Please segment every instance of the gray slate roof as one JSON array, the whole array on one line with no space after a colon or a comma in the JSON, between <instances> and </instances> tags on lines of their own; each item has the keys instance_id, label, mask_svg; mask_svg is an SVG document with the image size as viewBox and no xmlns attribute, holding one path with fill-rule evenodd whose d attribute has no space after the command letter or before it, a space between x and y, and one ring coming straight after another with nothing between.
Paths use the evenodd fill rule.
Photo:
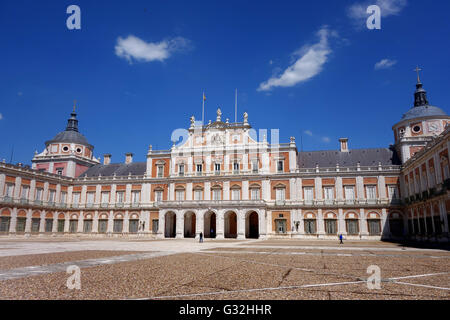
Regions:
<instances>
[{"instance_id":1,"label":"gray slate roof","mask_svg":"<svg viewBox=\"0 0 450 320\"><path fill-rule=\"evenodd\" d=\"M103 176L112 176L116 173L116 176L128 176L131 172L131 175L144 175L146 171L146 162L136 162L128 164L121 163L105 165L101 164L96 165L90 168L79 177L87 176L88 177L95 177L100 175Z\"/></svg>"},{"instance_id":2,"label":"gray slate roof","mask_svg":"<svg viewBox=\"0 0 450 320\"><path fill-rule=\"evenodd\" d=\"M355 149L348 152L341 152L337 150L302 152L298 152L298 164L299 168L314 168L318 165L323 168L331 168L339 164L340 167L350 167L357 166L358 162L359 162L361 166L373 166L377 165L381 162L382 165L400 165L401 163L395 151L388 148L376 148L372 149Z\"/></svg>"},{"instance_id":3,"label":"gray slate roof","mask_svg":"<svg viewBox=\"0 0 450 320\"><path fill-rule=\"evenodd\" d=\"M436 116L440 117L443 116L447 116L447 115L443 110L439 108L434 106L427 105L425 106L419 106L411 108L411 109L404 114L401 120L407 120L424 117L431 116Z\"/></svg>"},{"instance_id":4,"label":"gray slate roof","mask_svg":"<svg viewBox=\"0 0 450 320\"><path fill-rule=\"evenodd\" d=\"M51 140L46 142L46 145L53 143L65 142L68 143L74 143L83 145L91 147L84 135L76 131L63 131L59 133Z\"/></svg>"}]
</instances>

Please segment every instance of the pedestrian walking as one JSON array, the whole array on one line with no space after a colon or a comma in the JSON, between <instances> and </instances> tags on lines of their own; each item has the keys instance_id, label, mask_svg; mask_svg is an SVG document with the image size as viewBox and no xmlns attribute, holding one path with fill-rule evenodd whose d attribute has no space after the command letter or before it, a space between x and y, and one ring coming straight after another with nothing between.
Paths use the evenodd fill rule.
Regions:
<instances>
[{"instance_id":1,"label":"pedestrian walking","mask_svg":"<svg viewBox=\"0 0 450 320\"><path fill-rule=\"evenodd\" d=\"M199 242L202 243L203 241L203 234L201 231L199 237Z\"/></svg>"},{"instance_id":2,"label":"pedestrian walking","mask_svg":"<svg viewBox=\"0 0 450 320\"><path fill-rule=\"evenodd\" d=\"M344 244L343 241L343 236L341 233L339 236L340 244Z\"/></svg>"}]
</instances>

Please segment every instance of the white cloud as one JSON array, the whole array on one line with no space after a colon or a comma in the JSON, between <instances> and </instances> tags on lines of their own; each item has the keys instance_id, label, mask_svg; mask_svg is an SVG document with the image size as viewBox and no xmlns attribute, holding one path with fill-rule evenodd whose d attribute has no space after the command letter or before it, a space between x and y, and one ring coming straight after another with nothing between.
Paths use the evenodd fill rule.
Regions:
<instances>
[{"instance_id":1,"label":"white cloud","mask_svg":"<svg viewBox=\"0 0 450 320\"><path fill-rule=\"evenodd\" d=\"M126 39L118 37L115 49L116 55L127 60L132 63L133 59L137 61L143 61L147 62L156 61L163 61L171 56L172 53L185 49L190 48L190 40L180 37L165 40L155 43L145 41L133 35L129 35Z\"/></svg>"},{"instance_id":2,"label":"white cloud","mask_svg":"<svg viewBox=\"0 0 450 320\"><path fill-rule=\"evenodd\" d=\"M331 141L329 137L322 137L322 141L326 143L329 143Z\"/></svg>"},{"instance_id":3,"label":"white cloud","mask_svg":"<svg viewBox=\"0 0 450 320\"><path fill-rule=\"evenodd\" d=\"M272 76L270 79L260 84L258 91L268 91L275 87L291 87L299 83L307 81L320 73L323 69L323 65L327 62L329 54L332 52L329 46L329 36L337 36L336 32L331 31L325 26L318 31L319 40L320 41L312 45L305 46L299 50L297 50L293 55L298 59L281 74Z\"/></svg>"},{"instance_id":4,"label":"white cloud","mask_svg":"<svg viewBox=\"0 0 450 320\"><path fill-rule=\"evenodd\" d=\"M313 135L312 131L308 130L305 130L304 133L309 136L313 136Z\"/></svg>"},{"instance_id":5,"label":"white cloud","mask_svg":"<svg viewBox=\"0 0 450 320\"><path fill-rule=\"evenodd\" d=\"M369 16L366 11L368 6L375 4L379 6L381 10L381 17L387 17L393 15L398 15L404 8L407 4L407 0L377 0L375 1L366 1L363 3L356 3L348 8L348 16L352 19L359 24L362 20L366 20Z\"/></svg>"},{"instance_id":6,"label":"white cloud","mask_svg":"<svg viewBox=\"0 0 450 320\"><path fill-rule=\"evenodd\" d=\"M395 65L397 62L396 60L384 59L382 59L382 60L376 63L374 68L376 69L374 70L388 69Z\"/></svg>"},{"instance_id":7,"label":"white cloud","mask_svg":"<svg viewBox=\"0 0 450 320\"><path fill-rule=\"evenodd\" d=\"M22 92L18 92L17 94L18 96L22 96L24 94Z\"/></svg>"},{"instance_id":8,"label":"white cloud","mask_svg":"<svg viewBox=\"0 0 450 320\"><path fill-rule=\"evenodd\" d=\"M3 116L0 112L0 120L4 119L3 118Z\"/></svg>"}]
</instances>

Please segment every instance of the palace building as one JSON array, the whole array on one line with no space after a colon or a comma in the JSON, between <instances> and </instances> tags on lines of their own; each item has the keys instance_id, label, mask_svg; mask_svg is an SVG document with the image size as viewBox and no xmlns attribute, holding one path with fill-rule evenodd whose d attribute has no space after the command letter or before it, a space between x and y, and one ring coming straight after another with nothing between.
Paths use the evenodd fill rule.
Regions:
<instances>
[{"instance_id":1,"label":"palace building","mask_svg":"<svg viewBox=\"0 0 450 320\"><path fill-rule=\"evenodd\" d=\"M93 156L94 148L79 131L77 116L74 109L64 131L45 143L45 149L33 157L31 166L0 163L0 235L59 236L74 235L88 237L114 236L164 238L196 238L202 232L206 238L261 238L334 239L341 233L348 239L406 239L449 242L450 184L449 160L450 138L450 118L442 109L430 105L422 83L418 78L413 106L393 127L395 144L387 148L350 150L348 138L339 139L339 150L298 152L294 136L287 143L268 142L265 134L256 135L250 124L248 114L244 113L242 123L223 122L220 108L214 122L203 124L192 117L181 142L168 150L154 150L149 146L146 162L133 162L133 154L126 153L124 163L112 163L108 153L101 162Z\"/></svg>"}]
</instances>

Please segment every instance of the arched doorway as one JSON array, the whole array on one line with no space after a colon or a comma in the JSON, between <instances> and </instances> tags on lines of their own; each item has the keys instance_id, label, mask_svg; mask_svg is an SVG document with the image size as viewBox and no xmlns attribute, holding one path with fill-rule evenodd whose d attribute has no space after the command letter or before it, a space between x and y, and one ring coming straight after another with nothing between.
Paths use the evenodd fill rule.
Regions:
<instances>
[{"instance_id":1,"label":"arched doorway","mask_svg":"<svg viewBox=\"0 0 450 320\"><path fill-rule=\"evenodd\" d=\"M389 228L392 236L395 237L403 237L404 230L404 226L403 217L400 213L394 212L396 213L392 213L389 217Z\"/></svg>"},{"instance_id":2,"label":"arched doorway","mask_svg":"<svg viewBox=\"0 0 450 320\"><path fill-rule=\"evenodd\" d=\"M251 238L258 239L259 237L259 217L257 212L253 211L254 212L247 213L246 222L246 238Z\"/></svg>"},{"instance_id":3,"label":"arched doorway","mask_svg":"<svg viewBox=\"0 0 450 320\"><path fill-rule=\"evenodd\" d=\"M225 214L224 219L224 234L225 238L237 238L237 216L235 212L231 211L230 211Z\"/></svg>"},{"instance_id":4,"label":"arched doorway","mask_svg":"<svg viewBox=\"0 0 450 320\"><path fill-rule=\"evenodd\" d=\"M187 238L194 238L196 234L196 216L194 212L186 212L184 216L184 237Z\"/></svg>"},{"instance_id":5,"label":"arched doorway","mask_svg":"<svg viewBox=\"0 0 450 320\"><path fill-rule=\"evenodd\" d=\"M204 220L204 237L207 238L215 238L216 236L216 215L214 212L210 211L210 212L205 213Z\"/></svg>"},{"instance_id":6,"label":"arched doorway","mask_svg":"<svg viewBox=\"0 0 450 320\"><path fill-rule=\"evenodd\" d=\"M165 238L175 238L176 234L176 214L173 212L167 212L165 215Z\"/></svg>"}]
</instances>

